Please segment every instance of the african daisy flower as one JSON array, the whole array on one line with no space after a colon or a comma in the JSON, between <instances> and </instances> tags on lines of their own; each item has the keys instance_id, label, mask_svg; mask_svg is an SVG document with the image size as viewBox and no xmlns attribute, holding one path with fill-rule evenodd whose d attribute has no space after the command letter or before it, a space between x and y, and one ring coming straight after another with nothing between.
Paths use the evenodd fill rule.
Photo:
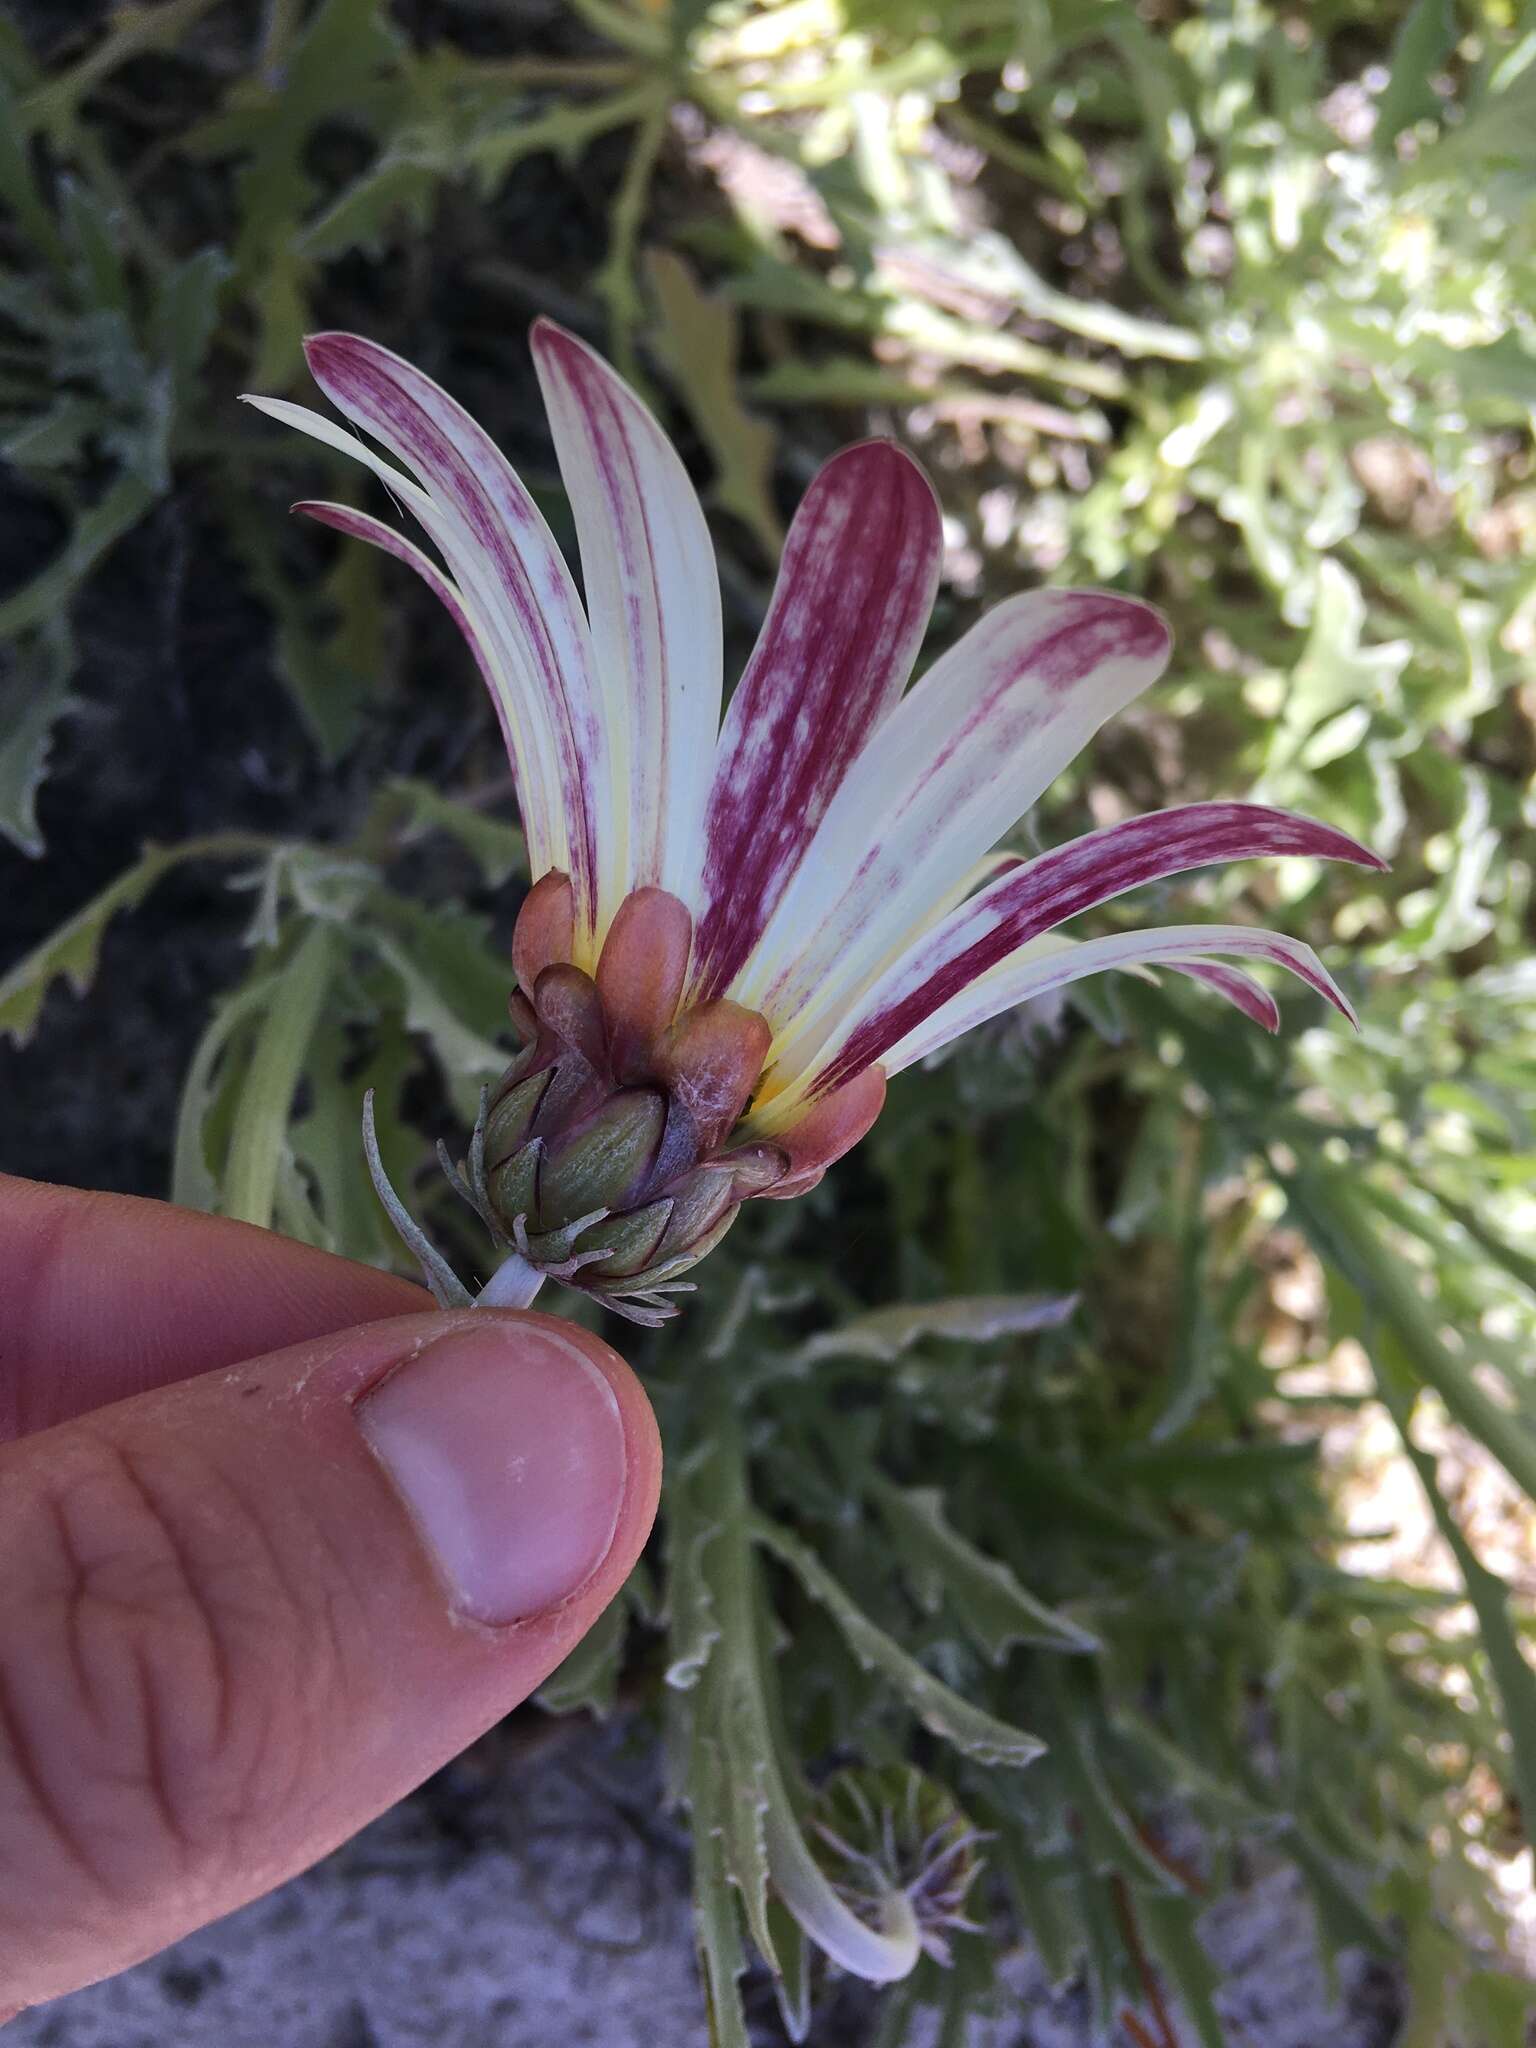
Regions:
<instances>
[{"instance_id":1,"label":"african daisy flower","mask_svg":"<svg viewBox=\"0 0 1536 2048\"><path fill-rule=\"evenodd\" d=\"M1159 677L1170 651L1166 624L1148 605L1116 594L1048 588L1019 595L994 608L907 689L939 581L941 514L923 470L893 443L872 440L841 451L815 476L793 521L765 623L722 723L722 607L708 527L683 465L645 404L588 346L543 320L531 344L578 536L586 603L531 496L493 442L443 389L396 355L357 337L325 333L306 344L311 373L334 406L392 459L306 407L256 398L262 410L365 463L420 525L438 560L375 516L314 501L296 509L402 559L435 591L469 644L493 699L513 765L535 883L515 924L513 1020L526 1042L482 1112L461 1187L509 1255L481 1299L520 1304L552 1273L640 1321L669 1315L680 1276L721 1239L746 1198L784 1199L809 1189L875 1122L889 1078L985 1020L1086 974L1156 963L1196 978L1269 1030L1279 1025L1275 1001L1233 958L1276 962L1351 1015L1347 1002L1309 947L1248 925L1178 925L1069 943L1057 927L1130 888L1216 861L1291 853L1381 866L1371 853L1332 827L1257 805L1212 801L1136 817L1026 859L990 851L1102 725ZM382 1187L411 1243L434 1257Z\"/></svg>"}]
</instances>

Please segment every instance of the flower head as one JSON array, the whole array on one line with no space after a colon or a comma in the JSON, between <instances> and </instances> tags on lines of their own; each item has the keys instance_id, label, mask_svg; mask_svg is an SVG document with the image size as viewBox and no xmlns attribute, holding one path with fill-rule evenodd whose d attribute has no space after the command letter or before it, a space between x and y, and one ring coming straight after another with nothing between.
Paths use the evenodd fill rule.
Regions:
<instances>
[{"instance_id":1,"label":"flower head","mask_svg":"<svg viewBox=\"0 0 1536 2048\"><path fill-rule=\"evenodd\" d=\"M516 924L514 1019L526 1037L477 1134L470 1194L526 1270L556 1272L641 1320L665 1315L679 1275L723 1235L743 1199L805 1192L879 1115L887 1078L998 1013L1083 975L1155 962L1194 977L1270 1030L1279 1024L1274 1000L1234 959L1279 963L1350 1015L1348 1004L1309 947L1253 926L1187 925L1067 942L1060 925L1129 888L1214 862L1279 853L1382 864L1335 828L1254 804L1206 802L1130 819L1027 859L991 850L1101 726L1158 678L1170 652L1166 624L1147 604L1103 591L1036 589L999 604L907 688L939 581L941 515L923 470L894 443L870 440L836 454L812 481L792 524L766 621L722 722L722 612L710 534L683 465L645 404L585 343L541 319L531 342L578 537L586 603L531 496L490 438L439 386L393 353L352 335L320 334L305 349L318 385L389 457L319 414L281 400L252 402L373 469L426 534L436 560L387 523L343 505L307 502L296 509L406 561L438 595L472 648L511 752L535 881Z\"/></svg>"},{"instance_id":2,"label":"flower head","mask_svg":"<svg viewBox=\"0 0 1536 2048\"><path fill-rule=\"evenodd\" d=\"M977 1851L984 1840L946 1787L911 1764L877 1767L855 1766L841 1769L820 1789L809 1815L817 1862L847 1906L868 1925L879 1927L892 1893L900 1894L911 1917L922 1951L945 1968L951 1963L950 1933L983 1931L965 1913L966 1898L985 1865Z\"/></svg>"}]
</instances>

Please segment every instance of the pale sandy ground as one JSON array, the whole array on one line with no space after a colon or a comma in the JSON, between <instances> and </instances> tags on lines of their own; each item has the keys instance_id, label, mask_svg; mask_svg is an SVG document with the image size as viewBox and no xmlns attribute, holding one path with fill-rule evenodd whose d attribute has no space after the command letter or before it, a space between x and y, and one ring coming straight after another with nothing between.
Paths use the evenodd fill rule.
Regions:
<instances>
[{"instance_id":1,"label":"pale sandy ground","mask_svg":"<svg viewBox=\"0 0 1536 2048\"><path fill-rule=\"evenodd\" d=\"M583 2048L707 2048L694 1971L681 1842L662 1813L652 1766L595 1732L505 1767L494 1759L466 1762L428 1797L405 1803L308 1875L123 1977L26 2014L5 2033L5 2048ZM1394 2030L1394 1989L1381 1972L1345 1964L1340 2002L1330 2007L1312 1951L1307 1913L1291 1880L1279 1872L1211 1910L1206 1937L1232 1983L1226 2005L1233 2048L1386 2048ZM1009 2011L973 2030L966 2048L1124 2048L1125 2036L1095 2040L1080 1989L1051 1994L1029 1955L1009 1959ZM814 2029L813 2048L863 2048L869 2029L847 2016ZM936 2032L922 2029L912 2048L930 2048Z\"/></svg>"}]
</instances>

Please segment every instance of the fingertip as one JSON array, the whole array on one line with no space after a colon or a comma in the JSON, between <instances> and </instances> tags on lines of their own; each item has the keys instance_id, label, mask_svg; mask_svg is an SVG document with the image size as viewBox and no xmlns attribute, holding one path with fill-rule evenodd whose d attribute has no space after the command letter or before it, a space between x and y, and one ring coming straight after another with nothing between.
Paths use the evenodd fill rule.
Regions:
<instances>
[{"instance_id":1,"label":"fingertip","mask_svg":"<svg viewBox=\"0 0 1536 2048\"><path fill-rule=\"evenodd\" d=\"M603 1378L615 1400L624 1443L625 1470L622 1495L608 1553L577 1599L595 1616L619 1590L642 1553L654 1525L660 1501L663 1472L663 1448L654 1406L634 1370L620 1352L595 1333L546 1311L491 1311L503 1319L539 1328L557 1342L573 1347Z\"/></svg>"},{"instance_id":2,"label":"fingertip","mask_svg":"<svg viewBox=\"0 0 1536 2048\"><path fill-rule=\"evenodd\" d=\"M357 1424L412 1517L458 1618L495 1628L542 1623L559 1613L578 1631L594 1619L625 1579L650 1532L659 1490L660 1446L651 1406L625 1361L601 1340L553 1315L478 1310L445 1320L444 1328L358 1397Z\"/></svg>"}]
</instances>

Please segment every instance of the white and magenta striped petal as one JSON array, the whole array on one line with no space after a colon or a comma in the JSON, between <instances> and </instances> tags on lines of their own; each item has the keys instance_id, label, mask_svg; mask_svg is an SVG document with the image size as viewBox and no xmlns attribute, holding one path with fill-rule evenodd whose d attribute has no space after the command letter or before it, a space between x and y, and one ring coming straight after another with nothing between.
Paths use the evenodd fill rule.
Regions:
<instances>
[{"instance_id":1,"label":"white and magenta striped petal","mask_svg":"<svg viewBox=\"0 0 1536 2048\"><path fill-rule=\"evenodd\" d=\"M1143 965L1165 965L1184 970L1228 955L1268 961L1287 970L1321 995L1352 1024L1358 1022L1350 1004L1310 947L1287 936L1244 926L1192 925L1113 935L1019 961L1007 961L938 1008L879 1056L887 1075L897 1073L979 1025L1054 988L1099 972ZM842 1084L842 1057L832 1062L823 1084L828 1091Z\"/></svg>"},{"instance_id":2,"label":"white and magenta striped petal","mask_svg":"<svg viewBox=\"0 0 1536 2048\"><path fill-rule=\"evenodd\" d=\"M1380 867L1377 857L1338 829L1289 813L1251 804L1214 802L1135 817L1072 841L1001 874L925 933L870 990L831 1025L820 1044L805 1034L774 1069L775 1091L791 1088L814 1068L807 1092L818 1094L849 1079L921 1026L925 1019L1032 942L1069 919L1133 888L1209 864L1261 856L1301 855Z\"/></svg>"},{"instance_id":3,"label":"white and magenta striped petal","mask_svg":"<svg viewBox=\"0 0 1536 2048\"><path fill-rule=\"evenodd\" d=\"M707 1143L771 1140L789 1162L771 1195L798 1194L870 1126L892 1075L1001 1012L1098 971L1166 969L1191 978L1272 1032L1280 1013L1270 992L1233 960L1267 960L1297 976L1353 1021L1349 1004L1308 946L1248 925L1173 926L1076 942L1060 926L1127 890L1211 863L1283 854L1383 865L1335 828L1259 805L1210 802L1131 819L1030 859L990 850L1100 728L1160 675L1170 646L1164 621L1147 605L1109 593L1045 590L1011 600L987 615L903 697L937 587L941 550L939 509L923 471L893 443L865 442L833 458L812 483L792 526L767 620L720 734L721 604L707 525L683 466L645 405L586 344L541 320L533 351L580 543L586 606L534 502L494 445L454 400L400 358L355 337L324 334L305 345L315 377L335 405L395 459L303 407L257 399L263 410L366 464L420 522L442 564L370 514L315 501L296 508L407 563L436 593L468 642L494 697L515 767L536 882L519 919L513 962L526 993L556 965L617 1018L621 1034L686 1103ZM758 1075L766 1076L743 1127L737 1121Z\"/></svg>"},{"instance_id":4,"label":"white and magenta striped petal","mask_svg":"<svg viewBox=\"0 0 1536 2048\"><path fill-rule=\"evenodd\" d=\"M430 493L362 441L325 416L291 402L248 395L246 401L273 418L362 463L378 477L398 503L413 514L460 580L456 587L461 606L475 610L483 674L488 681L518 781L520 808L535 872L554 870L570 873L575 865L565 795L550 721L508 664L507 648L481 605L483 579L476 577L473 541L466 543L461 523L439 505ZM366 537L383 545L378 530L371 530Z\"/></svg>"},{"instance_id":5,"label":"white and magenta striped petal","mask_svg":"<svg viewBox=\"0 0 1536 2048\"><path fill-rule=\"evenodd\" d=\"M681 461L647 407L592 349L545 318L532 329L534 359L577 532L612 783L606 802L623 849L618 868L605 881L598 922L605 930L625 893L655 885L693 904L701 865L703 819L720 711L722 676L721 604L713 545L697 496Z\"/></svg>"},{"instance_id":6,"label":"white and magenta striped petal","mask_svg":"<svg viewBox=\"0 0 1536 2048\"><path fill-rule=\"evenodd\" d=\"M777 1032L776 1055L780 1060L821 1039L980 858L1037 798L1104 721L1153 682L1168 658L1169 636L1162 618L1145 604L1106 593L1046 590L1011 599L980 620L891 711L845 776L795 877L731 991L735 998L763 1011Z\"/></svg>"},{"instance_id":7,"label":"white and magenta striped petal","mask_svg":"<svg viewBox=\"0 0 1536 2048\"><path fill-rule=\"evenodd\" d=\"M809 487L792 523L768 616L725 719L707 816L694 980L704 998L724 992L750 956L855 758L902 694L927 625L942 563L942 525L933 491L921 468L892 442L870 441L847 449L827 462Z\"/></svg>"},{"instance_id":8,"label":"white and magenta striped petal","mask_svg":"<svg viewBox=\"0 0 1536 2048\"><path fill-rule=\"evenodd\" d=\"M345 504L308 500L295 503L291 509L352 538L364 540L412 568L446 609L471 650L500 717L502 713L501 691L483 635L466 606L461 592L430 557L388 524ZM512 739L502 718L503 735L511 752Z\"/></svg>"},{"instance_id":9,"label":"white and magenta striped petal","mask_svg":"<svg viewBox=\"0 0 1536 2048\"><path fill-rule=\"evenodd\" d=\"M594 955L599 900L608 895L621 868L616 852L607 725L602 715L589 632L569 570L537 507L497 447L457 402L402 358L356 336L323 333L305 343L311 372L336 407L414 471L430 501L430 514L408 499L434 540L494 654L495 671L505 690L504 725L513 735L514 762L533 858L570 874L577 904L578 944Z\"/></svg>"},{"instance_id":10,"label":"white and magenta striped petal","mask_svg":"<svg viewBox=\"0 0 1536 2048\"><path fill-rule=\"evenodd\" d=\"M1281 1020L1279 1007L1274 997L1251 975L1226 963L1208 960L1168 961L1169 967L1217 993L1252 1021L1271 1034L1278 1032Z\"/></svg>"}]
</instances>

